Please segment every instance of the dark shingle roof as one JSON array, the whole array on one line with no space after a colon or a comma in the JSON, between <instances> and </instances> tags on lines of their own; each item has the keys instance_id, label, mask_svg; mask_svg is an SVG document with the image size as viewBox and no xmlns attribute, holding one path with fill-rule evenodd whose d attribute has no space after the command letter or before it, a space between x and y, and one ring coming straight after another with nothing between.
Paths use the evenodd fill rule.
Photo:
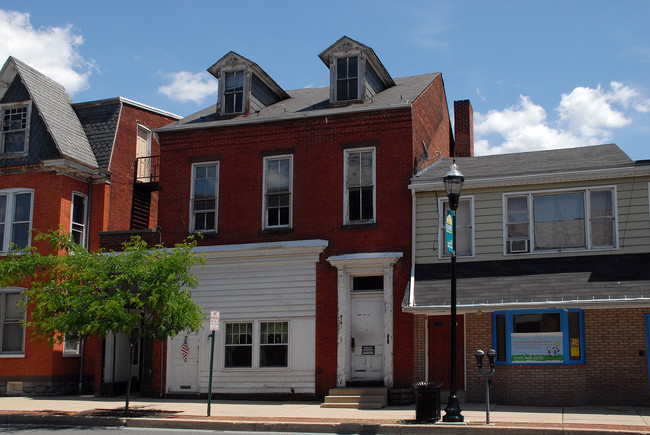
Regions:
<instances>
[{"instance_id":1,"label":"dark shingle roof","mask_svg":"<svg viewBox=\"0 0 650 435\"><path fill-rule=\"evenodd\" d=\"M619 254L533 259L474 262L457 262L457 305L465 310L496 309L512 306L541 305L561 306L624 301L644 300L650 305L650 254ZM450 307L450 263L437 263L416 266L415 297L415 307Z\"/></svg>"},{"instance_id":2,"label":"dark shingle roof","mask_svg":"<svg viewBox=\"0 0 650 435\"><path fill-rule=\"evenodd\" d=\"M200 128L226 126L262 122L280 121L319 116L328 116L363 111L382 110L394 108L409 107L418 96L438 77L441 73L432 73L423 75L399 78L395 79L395 85L375 95L371 101L343 106L329 106L329 87L309 88L287 91L290 98L264 108L257 113L230 118L216 119L216 104L203 110L157 130L162 132L172 130L190 128Z\"/></svg>"},{"instance_id":3,"label":"dark shingle roof","mask_svg":"<svg viewBox=\"0 0 650 435\"><path fill-rule=\"evenodd\" d=\"M11 56L7 62L12 62L26 87L60 153L64 156L91 167L97 167L97 162L80 122L72 107L70 98L63 86L24 63Z\"/></svg>"},{"instance_id":4,"label":"dark shingle roof","mask_svg":"<svg viewBox=\"0 0 650 435\"><path fill-rule=\"evenodd\" d=\"M456 158L457 166L466 179L474 180L547 174L618 168L631 166L635 163L615 144L608 144L573 148L473 157L462 157ZM443 158L412 179L413 184L436 181L440 181L449 170L453 160L449 158Z\"/></svg>"},{"instance_id":5,"label":"dark shingle roof","mask_svg":"<svg viewBox=\"0 0 650 435\"><path fill-rule=\"evenodd\" d=\"M104 100L102 104L92 104L86 103L75 105L74 107L85 131L100 168L107 170L110 160L112 149L114 142L121 106L118 98L110 100Z\"/></svg>"}]
</instances>

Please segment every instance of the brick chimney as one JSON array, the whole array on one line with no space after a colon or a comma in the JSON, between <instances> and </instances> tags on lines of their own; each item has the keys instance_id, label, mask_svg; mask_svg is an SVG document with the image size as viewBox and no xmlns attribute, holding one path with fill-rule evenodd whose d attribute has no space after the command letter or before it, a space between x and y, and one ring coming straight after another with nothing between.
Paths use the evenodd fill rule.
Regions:
<instances>
[{"instance_id":1,"label":"brick chimney","mask_svg":"<svg viewBox=\"0 0 650 435\"><path fill-rule=\"evenodd\" d=\"M454 101L455 144L455 157L474 157L473 123L473 110L469 100Z\"/></svg>"}]
</instances>

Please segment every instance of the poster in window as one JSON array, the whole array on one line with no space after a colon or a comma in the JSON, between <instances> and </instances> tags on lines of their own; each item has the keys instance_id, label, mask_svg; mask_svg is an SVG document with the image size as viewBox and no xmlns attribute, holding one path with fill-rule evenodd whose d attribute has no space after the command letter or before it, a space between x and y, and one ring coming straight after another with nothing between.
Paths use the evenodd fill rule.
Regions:
<instances>
[{"instance_id":1,"label":"poster in window","mask_svg":"<svg viewBox=\"0 0 650 435\"><path fill-rule=\"evenodd\" d=\"M571 338L570 341L570 353L571 357L580 357L580 339L578 338Z\"/></svg>"},{"instance_id":2,"label":"poster in window","mask_svg":"<svg viewBox=\"0 0 650 435\"><path fill-rule=\"evenodd\" d=\"M562 363L564 359L562 345L563 341L562 332L547 332L543 333L511 333L511 363Z\"/></svg>"}]
</instances>

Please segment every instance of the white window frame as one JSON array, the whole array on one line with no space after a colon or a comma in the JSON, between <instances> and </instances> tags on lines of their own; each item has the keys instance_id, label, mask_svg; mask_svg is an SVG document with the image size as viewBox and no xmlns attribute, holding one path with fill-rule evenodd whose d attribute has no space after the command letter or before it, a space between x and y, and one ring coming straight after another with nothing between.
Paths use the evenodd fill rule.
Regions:
<instances>
[{"instance_id":1,"label":"white window frame","mask_svg":"<svg viewBox=\"0 0 650 435\"><path fill-rule=\"evenodd\" d=\"M0 153L4 156L22 156L28 153L29 147L29 137L31 117L31 104L28 102L16 103L4 104L0 106ZM5 152L5 141L4 122L5 112L8 110L20 109L18 108L26 108L26 120L24 146L21 152Z\"/></svg>"},{"instance_id":2,"label":"white window frame","mask_svg":"<svg viewBox=\"0 0 650 435\"><path fill-rule=\"evenodd\" d=\"M247 113L248 109L252 77L248 70L244 68L231 68L222 70L218 88L220 105L220 115L234 115ZM242 110L240 111L226 112L226 79L227 75L232 73L239 74L243 74L242 101Z\"/></svg>"},{"instance_id":3,"label":"white window frame","mask_svg":"<svg viewBox=\"0 0 650 435\"><path fill-rule=\"evenodd\" d=\"M617 189L616 185L604 185L602 186L594 186L570 188L514 192L504 193L502 197L502 208L503 254L508 256L519 255L544 254L562 252L590 251L607 250L619 250ZM534 221L533 198L537 195L568 194L571 193L584 193L584 201L583 205L584 209L585 223L584 229L585 233L585 247L577 247L556 249L540 250L535 250L534 229L535 222ZM613 239L613 246L600 246L594 247L592 243L591 226L591 208L590 204L592 191L604 191L602 190L612 191ZM507 227L508 222L507 197L527 196L529 224L528 231L528 252L516 253L508 253L507 244L508 244Z\"/></svg>"},{"instance_id":4,"label":"white window frame","mask_svg":"<svg viewBox=\"0 0 650 435\"><path fill-rule=\"evenodd\" d=\"M18 287L8 287L0 289L0 358L25 357L25 344L26 330L24 323L26 319L26 310L23 310L21 322L22 324L22 347L20 351L8 352L4 351L3 347L4 341L4 329L6 321L5 317L6 315L6 294L20 294L27 289ZM10 323L16 323L15 321Z\"/></svg>"},{"instance_id":5,"label":"white window frame","mask_svg":"<svg viewBox=\"0 0 650 435\"><path fill-rule=\"evenodd\" d=\"M13 236L15 201L16 195L23 194L30 194L30 208L29 225L26 248L27 247L31 246L31 230L33 225L34 203L34 189L12 188L14 189L8 189L0 190L0 196L6 196L6 207L3 225L4 225L4 237L2 241L2 245L0 249L0 253L7 253L10 251L10 247L13 237Z\"/></svg>"},{"instance_id":6,"label":"white window frame","mask_svg":"<svg viewBox=\"0 0 650 435\"><path fill-rule=\"evenodd\" d=\"M80 356L80 341L76 340L70 341L64 335L63 349L63 353L62 353L64 357L75 357ZM69 346L73 344L75 346Z\"/></svg>"},{"instance_id":7,"label":"white window frame","mask_svg":"<svg viewBox=\"0 0 650 435\"><path fill-rule=\"evenodd\" d=\"M376 149L375 147L363 147L361 148L352 148L344 150L343 163L344 168L343 175L343 199L344 203L343 212L343 221L345 225L357 225L372 224L377 222L377 189L376 170L377 166ZM372 196L373 206L373 219L349 220L349 211L350 207L349 202L349 190L347 182L348 178L348 155L352 153L359 153L371 151L372 153L372 182L373 192Z\"/></svg>"},{"instance_id":8,"label":"white window frame","mask_svg":"<svg viewBox=\"0 0 650 435\"><path fill-rule=\"evenodd\" d=\"M438 197L438 259L443 259L450 258L451 256L447 249L445 227L446 216L444 216L444 206L449 203L448 197ZM471 258L475 257L475 221L474 196L470 195L462 195L459 200L459 207L461 202L469 202L470 218L470 223L471 251L471 255L464 255L457 252L456 255L459 258ZM457 223L457 229L460 228Z\"/></svg>"},{"instance_id":9,"label":"white window frame","mask_svg":"<svg viewBox=\"0 0 650 435\"><path fill-rule=\"evenodd\" d=\"M262 227L264 229L272 229L293 228L293 155L279 155L277 156L264 157L263 182L263 207L262 220L263 218ZM289 159L289 183L288 192L283 192L282 194L289 194L289 216L287 224L271 225L268 224L269 220L268 221L269 207L268 200L270 196L275 196L272 192L271 195L268 191L267 177L268 173L268 166L269 162L281 160Z\"/></svg>"},{"instance_id":10,"label":"white window frame","mask_svg":"<svg viewBox=\"0 0 650 435\"><path fill-rule=\"evenodd\" d=\"M365 68L362 67L362 58L361 53L349 53L335 57L334 64L334 73L332 78L333 96L333 101L339 103L343 103L359 101L363 99L362 93L363 85L365 78ZM345 59L349 59L352 58L357 58L357 97L355 98L338 100L338 66L339 60ZM349 81L349 77L345 79Z\"/></svg>"},{"instance_id":11,"label":"white window frame","mask_svg":"<svg viewBox=\"0 0 650 435\"><path fill-rule=\"evenodd\" d=\"M191 173L190 213L190 233L195 233L199 232L204 233L211 233L209 234L217 233L218 229L218 208L220 176L220 161L214 161L212 162L203 162L192 164ZM196 168L201 167L206 167L209 166L215 166L216 168L215 200L215 206L214 211L215 215L214 230L196 230L195 213L194 207L195 199L195 176Z\"/></svg>"},{"instance_id":12,"label":"white window frame","mask_svg":"<svg viewBox=\"0 0 650 435\"><path fill-rule=\"evenodd\" d=\"M88 230L87 232L88 220L88 196L80 192L74 191L72 194L71 206L70 221L70 234L72 238L74 225L82 225L81 232L81 241L80 246L87 248L87 238ZM75 197L77 196L83 198L83 223L81 224L74 222L75 202Z\"/></svg>"},{"instance_id":13,"label":"white window frame","mask_svg":"<svg viewBox=\"0 0 650 435\"><path fill-rule=\"evenodd\" d=\"M284 318L278 319L244 319L240 320L236 319L232 319L224 322L223 330L222 353L223 357L221 363L221 368L225 371L291 371L291 320ZM261 323L287 323L287 366L262 366L261 363L261 333ZM251 367L226 367L226 336L227 324L248 323L252 324L252 334Z\"/></svg>"}]
</instances>

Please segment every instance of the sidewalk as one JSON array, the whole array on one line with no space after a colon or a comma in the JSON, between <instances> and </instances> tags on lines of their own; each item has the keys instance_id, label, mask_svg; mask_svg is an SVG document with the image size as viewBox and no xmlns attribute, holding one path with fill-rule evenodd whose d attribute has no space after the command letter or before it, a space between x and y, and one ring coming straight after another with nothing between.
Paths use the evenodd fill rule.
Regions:
<instances>
[{"instance_id":1,"label":"sidewalk","mask_svg":"<svg viewBox=\"0 0 650 435\"><path fill-rule=\"evenodd\" d=\"M485 424L485 405L480 403L461 403L465 424L415 424L415 406L389 407L378 410L365 410L321 408L317 402L284 402L212 401L211 416L207 418L207 400L132 399L130 403L131 417L125 420L119 411L124 405L124 398L96 398L92 396L66 396L62 397L0 397L0 424L30 424L102 425L117 426L256 431L343 433L372 433L411 434L436 432L441 434L520 433L550 434L554 433L573 434L593 432L640 433L650 433L650 408L622 406L580 407L523 407L496 405L491 406L490 425Z\"/></svg>"}]
</instances>

